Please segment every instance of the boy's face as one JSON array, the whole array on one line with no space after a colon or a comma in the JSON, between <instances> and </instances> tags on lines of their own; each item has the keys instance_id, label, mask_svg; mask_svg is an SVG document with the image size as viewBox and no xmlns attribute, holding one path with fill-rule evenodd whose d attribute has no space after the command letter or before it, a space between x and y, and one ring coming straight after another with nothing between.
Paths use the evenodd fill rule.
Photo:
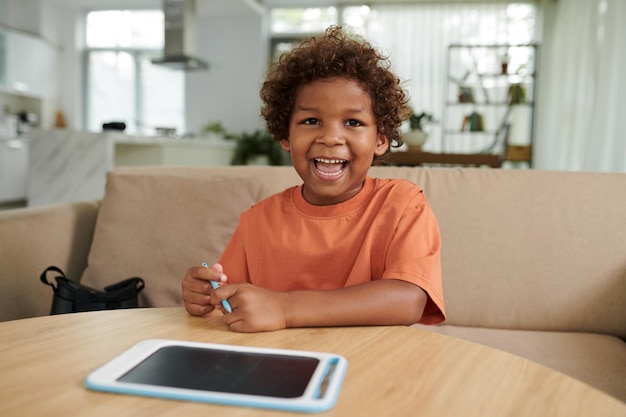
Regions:
<instances>
[{"instance_id":1,"label":"boy's face","mask_svg":"<svg viewBox=\"0 0 626 417\"><path fill-rule=\"evenodd\" d=\"M301 87L297 95L291 117L289 128L289 137L280 141L282 148L290 152L292 164L304 182L304 198L310 203L316 205L329 205L341 203L355 196L361 189L375 155L383 155L389 146L387 137L379 133L369 94L356 81L345 78L335 77L315 81Z\"/></svg>"}]
</instances>

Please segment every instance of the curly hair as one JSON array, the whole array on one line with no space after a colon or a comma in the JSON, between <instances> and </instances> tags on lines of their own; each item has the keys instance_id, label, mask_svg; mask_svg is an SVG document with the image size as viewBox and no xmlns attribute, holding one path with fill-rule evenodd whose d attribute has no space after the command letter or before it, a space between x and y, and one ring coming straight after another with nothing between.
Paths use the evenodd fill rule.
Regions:
<instances>
[{"instance_id":1,"label":"curly hair","mask_svg":"<svg viewBox=\"0 0 626 417\"><path fill-rule=\"evenodd\" d=\"M261 114L266 121L268 131L273 135L274 140L280 140L288 137L290 119L296 97L300 87L316 80L334 77L345 77L359 82L371 97L373 110L378 126L378 132L387 136L392 147L399 147L403 143L399 129L402 122L407 119L410 113L407 94L402 87L399 79L391 72L389 60L362 38L346 34L341 27L331 26L326 31L324 36L311 38L303 42L295 49L288 53L282 55L278 61L269 67L266 79L260 91L262 102Z\"/></svg>"}]
</instances>

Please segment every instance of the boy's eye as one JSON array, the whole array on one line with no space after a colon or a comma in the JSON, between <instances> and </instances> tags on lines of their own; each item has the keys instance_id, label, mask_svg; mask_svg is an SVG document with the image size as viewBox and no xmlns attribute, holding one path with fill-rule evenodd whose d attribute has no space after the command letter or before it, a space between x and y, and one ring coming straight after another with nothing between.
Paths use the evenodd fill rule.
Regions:
<instances>
[{"instance_id":1,"label":"boy's eye","mask_svg":"<svg viewBox=\"0 0 626 417\"><path fill-rule=\"evenodd\" d=\"M318 119L314 118L308 118L303 121L303 124L308 125L314 125L319 124L319 123Z\"/></svg>"},{"instance_id":2,"label":"boy's eye","mask_svg":"<svg viewBox=\"0 0 626 417\"><path fill-rule=\"evenodd\" d=\"M361 126L363 124L357 120L351 119L349 121L348 119L345 123L346 126L355 127Z\"/></svg>"}]
</instances>

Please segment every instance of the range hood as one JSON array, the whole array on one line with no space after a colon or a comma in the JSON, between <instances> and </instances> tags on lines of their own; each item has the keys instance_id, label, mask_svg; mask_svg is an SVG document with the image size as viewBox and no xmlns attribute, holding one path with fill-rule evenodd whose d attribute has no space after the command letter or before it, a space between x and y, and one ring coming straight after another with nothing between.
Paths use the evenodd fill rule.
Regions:
<instances>
[{"instance_id":1,"label":"range hood","mask_svg":"<svg viewBox=\"0 0 626 417\"><path fill-rule=\"evenodd\" d=\"M185 70L204 70L208 68L208 64L204 61L196 56L196 7L195 0L163 0L164 24L164 49L162 58L152 60L153 64L166 66L172 69Z\"/></svg>"}]
</instances>

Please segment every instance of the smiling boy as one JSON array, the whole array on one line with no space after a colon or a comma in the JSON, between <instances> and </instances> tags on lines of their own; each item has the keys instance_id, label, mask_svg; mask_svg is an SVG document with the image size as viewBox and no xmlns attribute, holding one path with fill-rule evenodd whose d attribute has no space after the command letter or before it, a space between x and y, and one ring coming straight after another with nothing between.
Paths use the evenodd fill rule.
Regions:
<instances>
[{"instance_id":1,"label":"smiling boy","mask_svg":"<svg viewBox=\"0 0 626 417\"><path fill-rule=\"evenodd\" d=\"M399 127L408 114L407 97L394 74L388 68L388 62L369 43L349 38L340 28L332 27L321 38L313 38L282 57L270 70L261 91L264 106L262 112L270 132L286 151L303 183L261 201L241 215L240 222L218 263L211 268L190 267L181 285L185 307L191 315L207 315L226 298L231 304L233 313L225 313L222 320L234 331L249 332L298 327L363 325L434 324L444 320L440 259L440 235L436 219L421 189L408 181L370 178L369 167L401 142ZM213 290L209 280L227 284Z\"/></svg>"},{"instance_id":2,"label":"smiling boy","mask_svg":"<svg viewBox=\"0 0 626 417\"><path fill-rule=\"evenodd\" d=\"M304 182L303 193L305 200L311 204L321 206L338 204L350 199L360 192L374 157L383 155L390 148L387 138L377 130L377 121L372 109L371 98L358 81L343 77L330 77L311 82L301 87L295 101L289 125L289 137L280 140L282 148L289 152L295 169Z\"/></svg>"}]
</instances>

